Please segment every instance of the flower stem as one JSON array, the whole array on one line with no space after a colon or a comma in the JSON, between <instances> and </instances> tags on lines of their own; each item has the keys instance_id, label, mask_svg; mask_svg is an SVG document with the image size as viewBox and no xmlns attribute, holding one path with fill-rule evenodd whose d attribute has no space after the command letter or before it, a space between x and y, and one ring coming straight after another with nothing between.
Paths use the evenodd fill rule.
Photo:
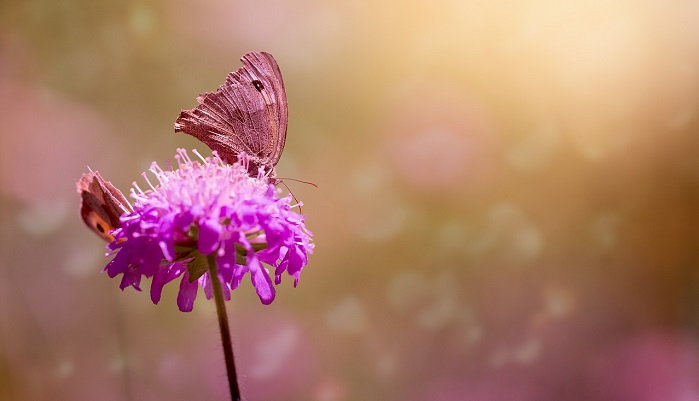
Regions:
<instances>
[{"instance_id":1,"label":"flower stem","mask_svg":"<svg viewBox=\"0 0 699 401\"><path fill-rule=\"evenodd\" d=\"M221 288L221 284L217 274L216 253L213 252L207 256L209 267L209 273L213 289L217 312L222 343L226 365L227 373L232 401L240 401L241 397L238 384L230 332L223 294Z\"/></svg>"}]
</instances>

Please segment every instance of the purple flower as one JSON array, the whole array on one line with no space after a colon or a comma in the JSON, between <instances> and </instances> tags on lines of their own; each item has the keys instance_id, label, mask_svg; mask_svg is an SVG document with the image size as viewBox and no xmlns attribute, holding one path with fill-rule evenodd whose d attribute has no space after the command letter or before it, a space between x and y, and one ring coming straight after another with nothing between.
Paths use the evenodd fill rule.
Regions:
<instances>
[{"instance_id":1,"label":"purple flower","mask_svg":"<svg viewBox=\"0 0 699 401\"><path fill-rule=\"evenodd\" d=\"M180 311L191 312L200 284L209 300L214 294L208 271L208 259L215 259L225 299L230 299L230 290L237 288L246 273L250 273L251 280L263 304L269 304L275 299L275 289L266 266L274 267L274 283L279 284L284 271L293 276L295 286L313 248L312 235L305 227L303 216L291 210L291 196L280 198L278 190L270 184L262 168L254 178L248 175L248 158L242 154L237 163L230 165L222 161L214 151L212 157L204 159L195 151L202 161L192 161L184 149L178 149L176 170L164 171L154 162L150 169L159 182L154 186L143 173L151 189L143 191L135 183L130 195L136 200L132 211L120 217L122 226L112 232L115 237L108 247L115 256L104 269L111 278L122 273L121 289L131 286L140 291L141 277L152 278L151 299L156 304L160 301L163 285L180 278L177 301Z\"/></svg>"}]
</instances>

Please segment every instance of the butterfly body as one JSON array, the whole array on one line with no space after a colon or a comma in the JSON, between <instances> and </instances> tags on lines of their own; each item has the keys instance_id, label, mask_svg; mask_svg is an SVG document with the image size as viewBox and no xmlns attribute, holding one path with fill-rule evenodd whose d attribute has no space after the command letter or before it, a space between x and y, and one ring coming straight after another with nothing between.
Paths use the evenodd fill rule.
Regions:
<instances>
[{"instance_id":1,"label":"butterfly body","mask_svg":"<svg viewBox=\"0 0 699 401\"><path fill-rule=\"evenodd\" d=\"M251 52L244 55L241 59L243 66L235 72L230 73L216 92L202 94L197 99L199 105L192 110L182 110L174 125L175 132L183 132L196 137L218 153L223 160L229 163L237 162L239 153L245 153L250 159L249 173L256 176L261 166L271 183L277 183L275 167L280 158L284 148L288 123L288 106L282 77L279 67L271 54L262 52Z\"/></svg>"}]
</instances>

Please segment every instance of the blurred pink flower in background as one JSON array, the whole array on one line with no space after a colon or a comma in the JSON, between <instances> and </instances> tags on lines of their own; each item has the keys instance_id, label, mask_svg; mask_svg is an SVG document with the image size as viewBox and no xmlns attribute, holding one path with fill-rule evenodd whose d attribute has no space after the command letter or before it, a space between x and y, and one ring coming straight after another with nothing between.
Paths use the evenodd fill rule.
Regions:
<instances>
[{"instance_id":1,"label":"blurred pink flower in background","mask_svg":"<svg viewBox=\"0 0 699 401\"><path fill-rule=\"evenodd\" d=\"M105 165L113 163L120 152L119 144L112 139L112 132L103 118L90 106L73 101L49 89L34 85L0 80L0 107L3 111L3 117L0 121L0 132L2 132L2 169L0 173L1 182L0 189L4 194L15 197L29 204L47 199L54 199L65 192L60 183L64 179L74 179L77 172L84 170L85 162L80 156L102 151Z\"/></svg>"},{"instance_id":2,"label":"blurred pink flower in background","mask_svg":"<svg viewBox=\"0 0 699 401\"><path fill-rule=\"evenodd\" d=\"M450 87L449 83L436 81L402 89L388 103L389 109L380 124L380 131L385 137L381 146L383 153L389 157L388 161L401 181L414 188L423 191L466 190L471 193L480 190L485 186L492 185L496 166L495 160L498 155L496 132L493 119L484 106L455 88Z\"/></svg>"},{"instance_id":3,"label":"blurred pink flower in background","mask_svg":"<svg viewBox=\"0 0 699 401\"><path fill-rule=\"evenodd\" d=\"M318 366L318 353L322 353L317 342L301 320L283 309L276 309L265 313L265 317L258 317L248 320L249 324L237 330L239 338L234 341L241 347L238 353L240 370L243 374L241 385L245 392L247 398L262 401L271 401L283 399L307 399L311 391L311 384L320 372Z\"/></svg>"},{"instance_id":4,"label":"blurred pink flower in background","mask_svg":"<svg viewBox=\"0 0 699 401\"><path fill-rule=\"evenodd\" d=\"M613 345L603 354L598 355L596 362L592 367L593 380L598 383L598 400L639 401L699 401L699 343L695 338L679 332L652 330L620 341Z\"/></svg>"}]
</instances>

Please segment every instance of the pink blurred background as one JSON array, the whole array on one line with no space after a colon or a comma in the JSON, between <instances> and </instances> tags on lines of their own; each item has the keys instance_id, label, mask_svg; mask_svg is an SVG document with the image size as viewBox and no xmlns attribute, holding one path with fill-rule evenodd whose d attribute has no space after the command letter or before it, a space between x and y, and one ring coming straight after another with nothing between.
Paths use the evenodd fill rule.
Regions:
<instances>
[{"instance_id":1,"label":"pink blurred background","mask_svg":"<svg viewBox=\"0 0 699 401\"><path fill-rule=\"evenodd\" d=\"M151 162L172 159L177 147L209 151L190 137L173 133L172 125L181 108L193 108L197 94L215 89L247 50L273 52L284 74L291 112L286 149L277 169L280 176L315 182L320 188L287 182L300 200L318 246L296 289L285 279L272 306L262 306L250 285L241 286L228 304L244 396L251 401L538 401L581 400L696 401L699 397L699 5L693 1L482 1L468 0L352 2L249 0L155 1L22 0L0 3L0 400L226 400L226 385L213 303L199 299L192 314L178 312L172 287L154 307L146 292L123 291L103 273L105 245L80 221L74 183L89 165L125 192Z\"/></svg>"}]
</instances>

